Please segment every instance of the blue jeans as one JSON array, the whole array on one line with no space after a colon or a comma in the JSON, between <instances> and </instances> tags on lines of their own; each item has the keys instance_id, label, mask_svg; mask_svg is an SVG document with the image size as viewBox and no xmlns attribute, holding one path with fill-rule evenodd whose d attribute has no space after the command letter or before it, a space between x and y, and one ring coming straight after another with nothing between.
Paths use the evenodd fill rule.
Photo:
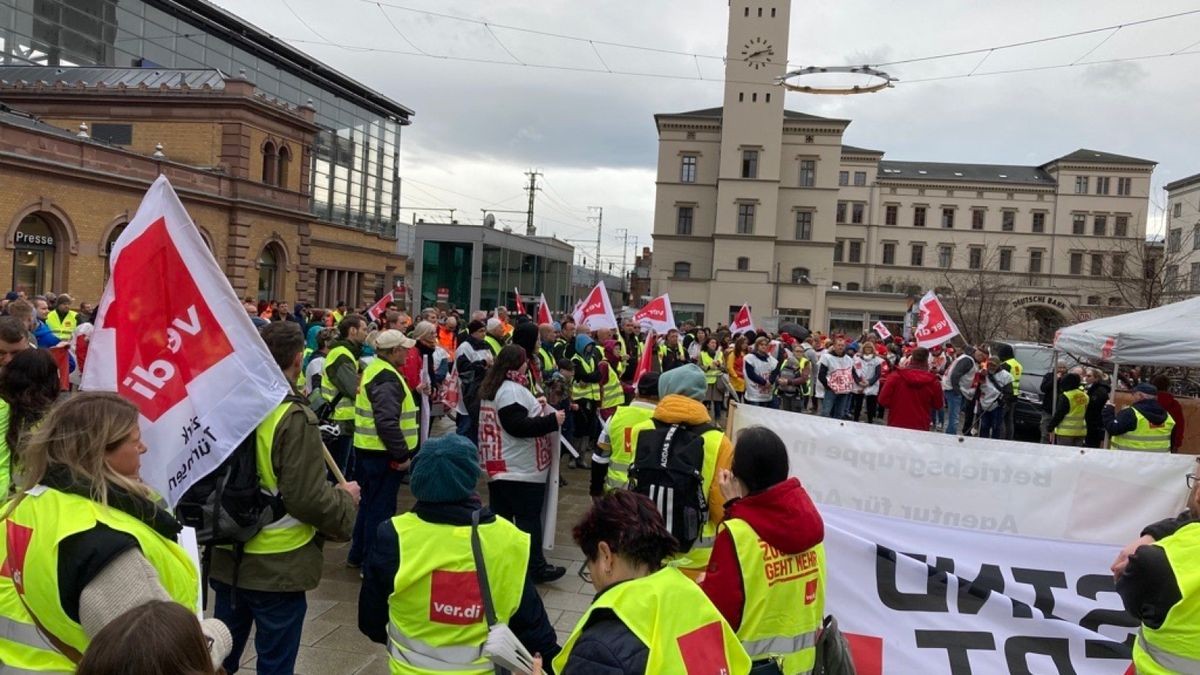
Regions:
<instances>
[{"instance_id":1,"label":"blue jeans","mask_svg":"<svg viewBox=\"0 0 1200 675\"><path fill-rule=\"evenodd\" d=\"M235 604L232 587L214 580L209 580L215 594L214 617L222 621L229 628L232 639L232 651L223 663L226 673L236 673L253 624L255 628L256 671L260 673L287 675L294 672L301 638L301 633L307 607L305 592L271 592L237 589Z\"/></svg>"},{"instance_id":2,"label":"blue jeans","mask_svg":"<svg viewBox=\"0 0 1200 675\"><path fill-rule=\"evenodd\" d=\"M979 437L984 438L1001 439L1005 438L1005 407L999 403L994 409L982 413L980 419L980 428Z\"/></svg>"},{"instance_id":3,"label":"blue jeans","mask_svg":"<svg viewBox=\"0 0 1200 675\"><path fill-rule=\"evenodd\" d=\"M823 399L822 398L821 416L840 420L845 418L846 411L850 400L850 394L837 394L827 390Z\"/></svg>"},{"instance_id":4,"label":"blue jeans","mask_svg":"<svg viewBox=\"0 0 1200 675\"><path fill-rule=\"evenodd\" d=\"M360 565L368 557L378 526L396 514L397 500L402 478L404 472L394 470L389 467L390 461L385 452L361 452L357 450L357 478L361 491L361 498L354 528L352 542L347 561L352 565Z\"/></svg>"},{"instance_id":5,"label":"blue jeans","mask_svg":"<svg viewBox=\"0 0 1200 675\"><path fill-rule=\"evenodd\" d=\"M964 398L961 392L954 390L949 391L945 391L945 397L946 403L945 408L946 414L945 433L949 435L957 435L958 431L960 415L964 401Z\"/></svg>"}]
</instances>

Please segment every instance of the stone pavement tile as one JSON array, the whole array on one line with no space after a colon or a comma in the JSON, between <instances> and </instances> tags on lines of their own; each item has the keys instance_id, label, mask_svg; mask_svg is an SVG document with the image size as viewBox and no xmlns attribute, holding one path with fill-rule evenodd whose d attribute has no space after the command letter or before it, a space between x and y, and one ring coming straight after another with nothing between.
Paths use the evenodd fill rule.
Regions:
<instances>
[{"instance_id":1,"label":"stone pavement tile","mask_svg":"<svg viewBox=\"0 0 1200 675\"><path fill-rule=\"evenodd\" d=\"M320 618L322 614L337 604L335 600L316 599L310 593L307 600L306 622Z\"/></svg>"},{"instance_id":2,"label":"stone pavement tile","mask_svg":"<svg viewBox=\"0 0 1200 675\"><path fill-rule=\"evenodd\" d=\"M573 631L578 622L583 616L582 612L565 611L558 619L553 622L554 627L557 631L569 633Z\"/></svg>"},{"instance_id":3,"label":"stone pavement tile","mask_svg":"<svg viewBox=\"0 0 1200 675\"><path fill-rule=\"evenodd\" d=\"M302 633L300 644L304 646L312 646L338 628L339 624L329 622L322 620L312 620L303 622Z\"/></svg>"},{"instance_id":4,"label":"stone pavement tile","mask_svg":"<svg viewBox=\"0 0 1200 675\"><path fill-rule=\"evenodd\" d=\"M386 654L376 656L373 660L361 669L355 672L354 675L390 675L390 667Z\"/></svg>"},{"instance_id":5,"label":"stone pavement tile","mask_svg":"<svg viewBox=\"0 0 1200 675\"><path fill-rule=\"evenodd\" d=\"M550 589L543 595L543 603L548 610L550 608L576 612L584 612L590 605L593 598L589 595L582 595L575 593L571 593Z\"/></svg>"},{"instance_id":6,"label":"stone pavement tile","mask_svg":"<svg viewBox=\"0 0 1200 675\"><path fill-rule=\"evenodd\" d=\"M359 580L347 581L332 579L323 579L317 589L308 592L308 598L313 599L343 601L356 603L361 584Z\"/></svg>"},{"instance_id":7,"label":"stone pavement tile","mask_svg":"<svg viewBox=\"0 0 1200 675\"><path fill-rule=\"evenodd\" d=\"M326 649L363 654L374 656L385 653L385 646L373 642L354 627L348 626L340 626L313 646L322 649Z\"/></svg>"},{"instance_id":8,"label":"stone pavement tile","mask_svg":"<svg viewBox=\"0 0 1200 675\"><path fill-rule=\"evenodd\" d=\"M320 620L331 624L349 626L357 630L358 620L358 613L357 593L354 598L348 601L337 602L327 611L321 615Z\"/></svg>"},{"instance_id":9,"label":"stone pavement tile","mask_svg":"<svg viewBox=\"0 0 1200 675\"><path fill-rule=\"evenodd\" d=\"M376 656L375 652L367 653L357 653L340 650L301 646L296 663L295 671L296 675L351 675L366 666ZM256 662L251 662L246 666L253 669Z\"/></svg>"}]
</instances>

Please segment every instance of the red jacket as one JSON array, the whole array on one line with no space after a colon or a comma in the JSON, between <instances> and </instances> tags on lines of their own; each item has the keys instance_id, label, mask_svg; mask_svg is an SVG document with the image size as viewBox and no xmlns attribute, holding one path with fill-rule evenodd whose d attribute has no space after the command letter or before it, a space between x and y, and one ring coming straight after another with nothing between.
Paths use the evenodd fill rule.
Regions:
<instances>
[{"instance_id":1,"label":"red jacket","mask_svg":"<svg viewBox=\"0 0 1200 675\"><path fill-rule=\"evenodd\" d=\"M910 367L896 370L888 378L878 398L878 402L887 409L887 426L920 430L929 430L932 410L943 409L944 399L939 376L929 371Z\"/></svg>"},{"instance_id":2,"label":"red jacket","mask_svg":"<svg viewBox=\"0 0 1200 675\"><path fill-rule=\"evenodd\" d=\"M1157 395L1157 401L1167 412L1173 418L1175 425L1172 432L1171 445L1172 452L1177 452L1181 449L1186 425L1183 408L1176 398L1168 392L1160 391Z\"/></svg>"},{"instance_id":3,"label":"red jacket","mask_svg":"<svg viewBox=\"0 0 1200 675\"><path fill-rule=\"evenodd\" d=\"M746 521L766 543L786 554L798 554L822 542L824 538L823 519L798 479L790 478L762 492L744 497L729 504L725 513L725 519L736 518ZM740 627L745 603L744 584L735 548L729 530L722 528L717 535L701 587L735 631Z\"/></svg>"}]
</instances>

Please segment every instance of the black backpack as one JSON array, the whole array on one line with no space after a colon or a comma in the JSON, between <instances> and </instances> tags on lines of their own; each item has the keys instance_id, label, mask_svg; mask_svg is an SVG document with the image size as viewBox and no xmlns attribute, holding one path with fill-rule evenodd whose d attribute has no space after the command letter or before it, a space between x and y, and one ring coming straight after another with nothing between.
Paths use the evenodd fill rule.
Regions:
<instances>
[{"instance_id":1,"label":"black backpack","mask_svg":"<svg viewBox=\"0 0 1200 675\"><path fill-rule=\"evenodd\" d=\"M198 545L240 545L248 541L267 525L283 517L285 513L281 498L266 493L260 488L256 452L256 431L252 431L219 466L194 484L184 493L176 507L176 516L181 524L196 529ZM283 401L307 407L309 401L290 392Z\"/></svg>"},{"instance_id":2,"label":"black backpack","mask_svg":"<svg viewBox=\"0 0 1200 675\"><path fill-rule=\"evenodd\" d=\"M708 504L703 482L704 448L703 433L717 428L710 424L692 426L666 423L654 419L654 428L639 433L634 459L629 470L629 483L631 491L647 496L662 515L667 528L678 541L681 553L689 551L700 536L704 524L708 519Z\"/></svg>"}]
</instances>

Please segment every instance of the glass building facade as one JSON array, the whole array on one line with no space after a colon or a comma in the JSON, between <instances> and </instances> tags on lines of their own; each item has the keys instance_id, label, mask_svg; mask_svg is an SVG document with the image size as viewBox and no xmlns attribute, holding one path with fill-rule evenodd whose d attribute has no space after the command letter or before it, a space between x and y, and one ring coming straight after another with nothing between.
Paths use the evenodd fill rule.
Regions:
<instances>
[{"instance_id":1,"label":"glass building facade","mask_svg":"<svg viewBox=\"0 0 1200 675\"><path fill-rule=\"evenodd\" d=\"M25 65L196 68L214 68L234 77L244 72L262 94L294 106L310 103L316 110L316 123L323 127L312 150L310 175L313 213L317 218L389 237L396 237L400 203L398 166L401 129L412 112L351 81L210 4L191 0L4 0L0 7L0 65Z\"/></svg>"}]
</instances>

